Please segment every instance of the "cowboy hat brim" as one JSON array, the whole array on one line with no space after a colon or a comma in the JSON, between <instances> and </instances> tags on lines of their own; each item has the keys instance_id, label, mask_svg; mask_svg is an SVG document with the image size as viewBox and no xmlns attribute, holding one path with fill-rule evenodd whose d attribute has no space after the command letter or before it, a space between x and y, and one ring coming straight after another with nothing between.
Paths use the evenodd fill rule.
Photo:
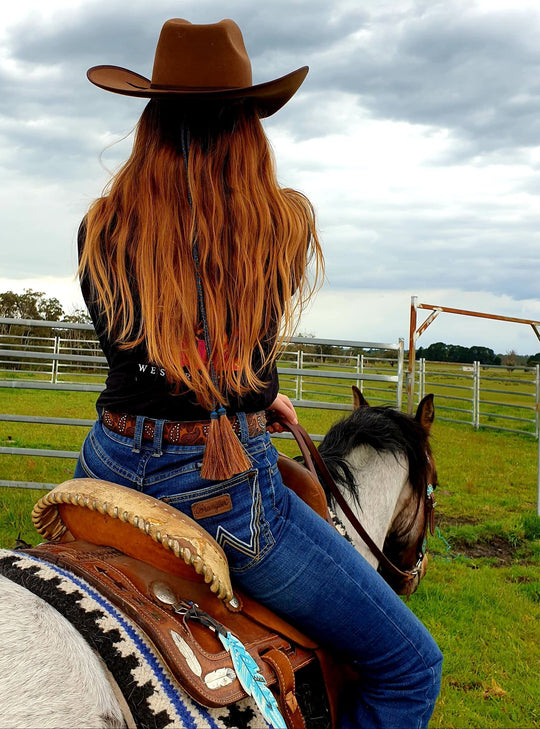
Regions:
<instances>
[{"instance_id":1,"label":"cowboy hat brim","mask_svg":"<svg viewBox=\"0 0 540 729\"><path fill-rule=\"evenodd\" d=\"M108 65L101 65L90 68L87 72L87 77L95 85L108 91L119 94L143 98L186 97L193 99L213 99L226 101L244 98L253 99L261 117L270 116L281 108L296 92L304 80L309 70L307 65L275 80L243 88L217 88L177 87L173 86L159 87L153 85L149 79L125 68Z\"/></svg>"}]
</instances>

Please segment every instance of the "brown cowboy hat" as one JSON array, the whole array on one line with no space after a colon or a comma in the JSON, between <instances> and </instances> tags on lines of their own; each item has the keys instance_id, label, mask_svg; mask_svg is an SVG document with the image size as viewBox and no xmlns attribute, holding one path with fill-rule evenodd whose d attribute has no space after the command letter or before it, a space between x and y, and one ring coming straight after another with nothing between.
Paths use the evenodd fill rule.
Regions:
<instances>
[{"instance_id":1,"label":"brown cowboy hat","mask_svg":"<svg viewBox=\"0 0 540 729\"><path fill-rule=\"evenodd\" d=\"M182 96L199 99L203 98L229 100L248 98L253 100L261 117L270 116L285 104L297 91L307 74L308 67L304 66L278 79L253 86L251 66L240 29L233 20L226 19L214 24L194 24L182 19L170 19L163 25L156 50L151 80L132 71L118 66L102 65L90 68L87 73L88 79L97 86L115 93L137 97L156 98Z\"/></svg>"}]
</instances>

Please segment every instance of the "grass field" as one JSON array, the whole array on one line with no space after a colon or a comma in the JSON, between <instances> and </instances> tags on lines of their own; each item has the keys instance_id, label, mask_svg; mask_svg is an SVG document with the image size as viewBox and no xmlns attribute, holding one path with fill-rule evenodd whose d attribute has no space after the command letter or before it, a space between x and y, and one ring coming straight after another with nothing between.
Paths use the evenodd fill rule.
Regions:
<instances>
[{"instance_id":1,"label":"grass field","mask_svg":"<svg viewBox=\"0 0 540 729\"><path fill-rule=\"evenodd\" d=\"M439 475L436 536L429 538L430 565L427 576L408 604L433 633L445 656L443 687L430 727L490 729L540 727L540 685L537 674L540 663L540 520L536 515L538 443L530 437L479 430L449 422L435 422L432 442ZM10 390L2 391L2 412L7 413L64 416L92 419L96 394ZM0 422L0 446L78 450L86 432L86 428ZM30 523L29 511L42 491L0 488L0 546L11 547L19 533L27 542L36 543L39 538ZM0 454L0 478L57 483L71 477L74 461ZM307 409L300 411L301 422L312 432L324 433L340 413ZM279 439L276 447L285 452L295 452L294 444Z\"/></svg>"}]
</instances>

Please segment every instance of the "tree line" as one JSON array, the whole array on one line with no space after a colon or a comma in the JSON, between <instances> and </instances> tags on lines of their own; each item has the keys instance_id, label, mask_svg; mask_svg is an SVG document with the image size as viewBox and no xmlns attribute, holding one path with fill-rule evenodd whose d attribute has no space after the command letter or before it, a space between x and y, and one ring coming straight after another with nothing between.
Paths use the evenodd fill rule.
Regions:
<instances>
[{"instance_id":1,"label":"tree line","mask_svg":"<svg viewBox=\"0 0 540 729\"><path fill-rule=\"evenodd\" d=\"M54 297L47 297L44 292L35 291L26 288L22 294L9 291L0 294L0 317L19 319L81 323L90 323L90 319L85 309L75 308L70 312L66 314L60 301Z\"/></svg>"},{"instance_id":2,"label":"tree line","mask_svg":"<svg viewBox=\"0 0 540 729\"><path fill-rule=\"evenodd\" d=\"M47 297L44 292L35 291L31 289L25 289L23 293L17 293L10 290L0 294L0 317L18 320L31 320L85 324L92 323L86 309L78 308L73 308L69 313L65 312L61 302L55 297ZM66 339L79 340L92 338L92 333L74 329L65 329L43 326L37 328L30 325L15 322L13 323L0 323L0 334L5 336L14 337L13 341L24 342L28 337L44 339L54 336L61 336Z\"/></svg>"},{"instance_id":3,"label":"tree line","mask_svg":"<svg viewBox=\"0 0 540 729\"><path fill-rule=\"evenodd\" d=\"M425 347L419 347L417 350L417 358L422 358L429 361L448 362L470 363L477 362L488 365L502 365L502 359L500 355L496 355L492 349L486 347L480 346L465 347L460 345L448 344L442 342L438 342Z\"/></svg>"},{"instance_id":4,"label":"tree line","mask_svg":"<svg viewBox=\"0 0 540 729\"><path fill-rule=\"evenodd\" d=\"M510 350L503 354L497 354L490 348L479 346L465 347L460 345L448 344L438 342L425 347L419 347L416 355L418 359L423 358L429 361L446 362L453 362L466 364L476 362L487 365L503 365L509 367L524 366L532 366L540 363L540 352L530 355L518 355L514 350Z\"/></svg>"}]
</instances>

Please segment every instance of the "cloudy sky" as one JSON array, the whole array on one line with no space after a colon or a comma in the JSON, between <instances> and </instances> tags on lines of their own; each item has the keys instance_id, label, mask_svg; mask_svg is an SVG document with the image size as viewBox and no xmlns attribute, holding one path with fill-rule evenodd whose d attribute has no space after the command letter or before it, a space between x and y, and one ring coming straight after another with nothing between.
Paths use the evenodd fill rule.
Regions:
<instances>
[{"instance_id":1,"label":"cloudy sky","mask_svg":"<svg viewBox=\"0 0 540 729\"><path fill-rule=\"evenodd\" d=\"M306 192L316 207L326 257L327 281L301 323L301 330L323 337L386 342L408 339L410 299L415 294L420 302L540 321L540 4L534 0L270 0L266 2L201 0L20 0L3 9L0 50L0 291L31 288L59 298L67 309L82 305L74 278L76 228L86 208L130 149L130 133L145 102L104 92L85 80L88 66L112 63L150 77L155 46L163 21L174 16L202 24L231 16L242 28L256 83L273 79L305 64L311 73L293 100L265 124L276 156L280 182ZM434 341L491 347L497 351L538 352L540 345L530 327L442 314L418 342L425 346Z\"/></svg>"}]
</instances>

